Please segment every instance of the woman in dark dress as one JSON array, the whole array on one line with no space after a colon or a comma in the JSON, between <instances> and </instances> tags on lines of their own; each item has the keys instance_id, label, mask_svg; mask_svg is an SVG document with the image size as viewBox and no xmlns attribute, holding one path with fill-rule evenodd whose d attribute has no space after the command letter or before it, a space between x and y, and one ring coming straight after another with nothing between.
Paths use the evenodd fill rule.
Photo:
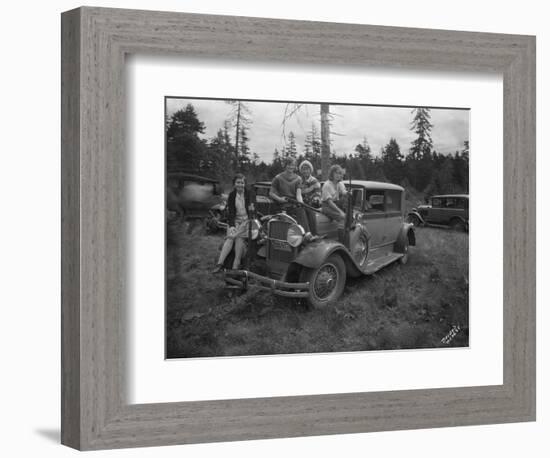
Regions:
<instances>
[{"instance_id":1,"label":"woman in dark dress","mask_svg":"<svg viewBox=\"0 0 550 458\"><path fill-rule=\"evenodd\" d=\"M248 222L254 212L255 202L254 194L245 187L245 176L237 173L233 179L234 190L229 194L227 203L228 213L228 225L226 237L216 266L212 272L215 273L220 272L223 268L224 262L231 251L235 246L235 256L232 269L239 269L246 246L245 240L248 236Z\"/></svg>"}]
</instances>

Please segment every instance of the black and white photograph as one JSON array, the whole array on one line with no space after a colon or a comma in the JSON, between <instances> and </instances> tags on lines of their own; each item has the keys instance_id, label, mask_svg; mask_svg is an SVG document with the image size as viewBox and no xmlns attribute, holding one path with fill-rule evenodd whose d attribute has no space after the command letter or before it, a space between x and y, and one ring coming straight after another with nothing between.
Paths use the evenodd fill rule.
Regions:
<instances>
[{"instance_id":1,"label":"black and white photograph","mask_svg":"<svg viewBox=\"0 0 550 458\"><path fill-rule=\"evenodd\" d=\"M280 101L201 99L165 97L166 230L166 355L167 359L457 347L469 346L469 109L459 108L363 105Z\"/></svg>"}]
</instances>

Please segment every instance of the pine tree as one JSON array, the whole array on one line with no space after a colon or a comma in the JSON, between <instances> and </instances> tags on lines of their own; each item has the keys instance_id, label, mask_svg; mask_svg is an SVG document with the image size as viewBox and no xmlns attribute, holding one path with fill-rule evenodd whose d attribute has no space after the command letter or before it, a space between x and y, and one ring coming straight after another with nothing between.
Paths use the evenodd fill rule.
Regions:
<instances>
[{"instance_id":1,"label":"pine tree","mask_svg":"<svg viewBox=\"0 0 550 458\"><path fill-rule=\"evenodd\" d=\"M417 138L412 143L409 153L413 160L419 160L431 154L433 146L433 143L431 137L431 130L433 126L430 122L431 115L430 114L430 109L418 107L412 110L414 117L411 123L411 129L417 134Z\"/></svg>"},{"instance_id":2,"label":"pine tree","mask_svg":"<svg viewBox=\"0 0 550 458\"><path fill-rule=\"evenodd\" d=\"M394 183L400 183L403 178L403 156L401 153L399 145L395 138L391 138L388 144L383 148L381 152L382 168L387 179Z\"/></svg>"},{"instance_id":3,"label":"pine tree","mask_svg":"<svg viewBox=\"0 0 550 458\"><path fill-rule=\"evenodd\" d=\"M368 142L366 137L364 137L362 143L356 145L355 150L355 157L362 160L372 161L372 153L371 148Z\"/></svg>"},{"instance_id":4,"label":"pine tree","mask_svg":"<svg viewBox=\"0 0 550 458\"><path fill-rule=\"evenodd\" d=\"M243 124L240 131L240 147L239 145L240 151L238 157L238 169L241 173L249 170L250 165L251 161L250 156L250 150L248 144L249 138L247 134L247 129Z\"/></svg>"},{"instance_id":5,"label":"pine tree","mask_svg":"<svg viewBox=\"0 0 550 458\"><path fill-rule=\"evenodd\" d=\"M431 179L432 165L432 156L433 142L431 136L431 130L433 126L430 122L430 109L427 108L417 107L410 112L415 114L410 127L418 136L412 143L407 158L407 164L415 188L422 190L427 186Z\"/></svg>"},{"instance_id":6,"label":"pine tree","mask_svg":"<svg viewBox=\"0 0 550 458\"><path fill-rule=\"evenodd\" d=\"M453 162L454 168L453 176L454 180L458 185L463 192L469 192L469 141L464 141L464 148L460 152L456 151Z\"/></svg>"},{"instance_id":7,"label":"pine tree","mask_svg":"<svg viewBox=\"0 0 550 458\"><path fill-rule=\"evenodd\" d=\"M228 120L229 122L235 130L235 143L234 147L235 161L235 167L237 168L241 162L239 157L242 152L242 144L241 146L243 129L248 129L252 122L250 117L252 112L246 103L238 100L229 100L225 102L232 106Z\"/></svg>"},{"instance_id":8,"label":"pine tree","mask_svg":"<svg viewBox=\"0 0 550 458\"><path fill-rule=\"evenodd\" d=\"M200 139L199 134L203 134L205 128L204 123L200 121L196 112L192 104L188 104L185 109L178 110L173 114L168 121L166 129L167 147L167 158L169 167L182 168L191 171L201 171L205 166L204 156L206 147L206 142Z\"/></svg>"},{"instance_id":9,"label":"pine tree","mask_svg":"<svg viewBox=\"0 0 550 458\"><path fill-rule=\"evenodd\" d=\"M273 154L273 159L270 174L271 176L275 176L283 170L282 163L282 157L280 153L276 147Z\"/></svg>"},{"instance_id":10,"label":"pine tree","mask_svg":"<svg viewBox=\"0 0 550 458\"><path fill-rule=\"evenodd\" d=\"M286 158L290 157L294 159L297 159L297 147L296 143L295 134L291 131L288 136L288 143L284 149L283 153L283 157Z\"/></svg>"},{"instance_id":11,"label":"pine tree","mask_svg":"<svg viewBox=\"0 0 550 458\"><path fill-rule=\"evenodd\" d=\"M305 140L304 149L304 159L305 159L312 163L314 170L314 175L321 167L321 141L318 130L313 122L311 128L311 129L306 136Z\"/></svg>"},{"instance_id":12,"label":"pine tree","mask_svg":"<svg viewBox=\"0 0 550 458\"><path fill-rule=\"evenodd\" d=\"M368 178L373 166L373 158L371 148L365 135L363 139L362 143L356 145L355 152L356 164L358 168L358 173L361 179L365 179Z\"/></svg>"},{"instance_id":13,"label":"pine tree","mask_svg":"<svg viewBox=\"0 0 550 458\"><path fill-rule=\"evenodd\" d=\"M216 136L210 142L208 148L208 155L211 166L215 173L214 177L222 181L229 181L234 174L233 165L233 156L234 158L233 147L228 133L227 124L223 129L219 129Z\"/></svg>"}]
</instances>

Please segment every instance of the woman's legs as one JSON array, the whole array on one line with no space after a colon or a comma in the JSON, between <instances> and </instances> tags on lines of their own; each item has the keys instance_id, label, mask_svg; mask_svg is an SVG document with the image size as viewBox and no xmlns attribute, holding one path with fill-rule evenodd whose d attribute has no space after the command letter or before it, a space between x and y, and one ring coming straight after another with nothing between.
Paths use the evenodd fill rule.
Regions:
<instances>
[{"instance_id":1,"label":"woman's legs","mask_svg":"<svg viewBox=\"0 0 550 458\"><path fill-rule=\"evenodd\" d=\"M294 212L289 212L290 215L295 217L297 221L303 228L306 233L311 232L307 215L306 216L306 211L304 208L300 207L296 207L293 211Z\"/></svg>"},{"instance_id":2,"label":"woman's legs","mask_svg":"<svg viewBox=\"0 0 550 458\"><path fill-rule=\"evenodd\" d=\"M241 260L245 250L246 245L245 242L244 238L238 236L235 240L235 256L233 264L233 269L238 269L241 263Z\"/></svg>"},{"instance_id":3,"label":"woman's legs","mask_svg":"<svg viewBox=\"0 0 550 458\"><path fill-rule=\"evenodd\" d=\"M221 266L231 251L233 246L234 239L229 237L228 236L225 240L221 250L220 255L218 259L218 266Z\"/></svg>"},{"instance_id":4,"label":"woman's legs","mask_svg":"<svg viewBox=\"0 0 550 458\"><path fill-rule=\"evenodd\" d=\"M337 221L343 228L343 223L345 219L341 214L341 213L335 210L327 204L323 203L321 211L332 220L333 220Z\"/></svg>"},{"instance_id":5,"label":"woman's legs","mask_svg":"<svg viewBox=\"0 0 550 458\"><path fill-rule=\"evenodd\" d=\"M317 235L316 214L317 213L311 210L307 209L305 210L308 221L310 231L313 235Z\"/></svg>"},{"instance_id":6,"label":"woman's legs","mask_svg":"<svg viewBox=\"0 0 550 458\"><path fill-rule=\"evenodd\" d=\"M337 222L338 239L341 243L345 243L346 239L345 234L345 219L342 215L327 204L323 203L322 208L322 213L329 217L332 220Z\"/></svg>"}]
</instances>

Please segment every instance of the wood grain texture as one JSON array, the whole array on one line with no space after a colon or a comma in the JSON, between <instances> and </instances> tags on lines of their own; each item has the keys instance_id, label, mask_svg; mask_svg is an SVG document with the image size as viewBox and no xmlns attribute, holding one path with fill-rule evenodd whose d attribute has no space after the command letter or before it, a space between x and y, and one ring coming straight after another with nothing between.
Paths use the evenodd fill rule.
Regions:
<instances>
[{"instance_id":1,"label":"wood grain texture","mask_svg":"<svg viewBox=\"0 0 550 458\"><path fill-rule=\"evenodd\" d=\"M62 162L63 174L62 377L63 443L79 449L95 449L360 432L523 421L535 419L535 38L524 36L220 16L94 8L81 8L62 15ZM352 66L375 66L462 71L497 72L504 75L504 385L494 386L177 403L129 405L126 398L125 342L126 324L126 181L124 56L129 53L171 54L190 57L260 61L272 66L282 63Z\"/></svg>"},{"instance_id":2,"label":"wood grain texture","mask_svg":"<svg viewBox=\"0 0 550 458\"><path fill-rule=\"evenodd\" d=\"M62 220L61 224L62 236L61 252L62 258L62 315L61 338L62 363L61 386L62 415L61 432L62 442L76 448L80 446L80 300L80 282L79 278L80 258L79 244L80 238L79 188L80 176L79 154L80 146L80 16L76 10L65 14L62 23L61 37L62 45L61 54L62 98L61 102L62 122L61 142L62 168L61 172L62 186L61 202L62 212Z\"/></svg>"}]
</instances>

